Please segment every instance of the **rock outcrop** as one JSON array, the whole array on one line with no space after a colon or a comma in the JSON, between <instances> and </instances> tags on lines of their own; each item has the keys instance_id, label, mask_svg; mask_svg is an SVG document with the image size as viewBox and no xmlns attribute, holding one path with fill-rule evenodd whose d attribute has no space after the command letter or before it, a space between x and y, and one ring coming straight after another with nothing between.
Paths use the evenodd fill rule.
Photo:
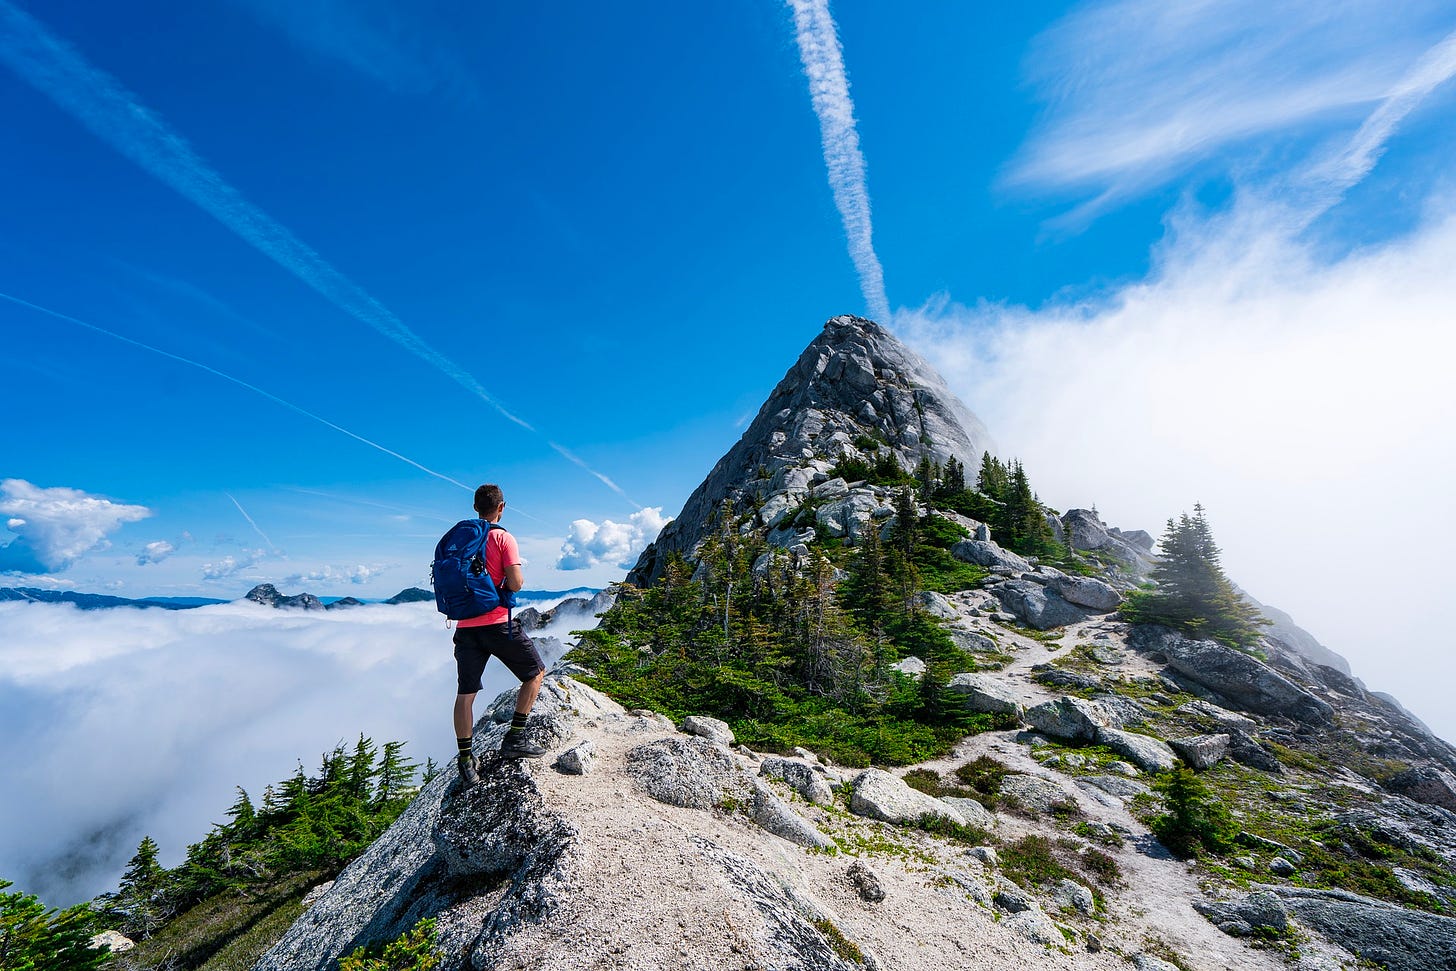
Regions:
<instances>
[{"instance_id":1,"label":"rock outcrop","mask_svg":"<svg viewBox=\"0 0 1456 971\"><path fill-rule=\"evenodd\" d=\"M905 469L913 469L923 456L942 463L952 457L975 469L984 451L996 451L985 427L948 389L932 367L876 323L856 316L833 317L776 387L736 445L722 457L684 505L680 514L642 555L627 580L642 586L658 576L669 553L690 554L703 536L714 513L726 499L740 506L761 501L760 512L777 524L783 515L809 497L811 487L826 482L831 465L843 456L865 457L857 441L873 440L890 448ZM847 492L817 509L816 524L834 535L846 535L863 526L884 503L868 492L853 493Z\"/></svg>"},{"instance_id":2,"label":"rock outcrop","mask_svg":"<svg viewBox=\"0 0 1456 971\"><path fill-rule=\"evenodd\" d=\"M1456 918L1411 910L1346 891L1277 886L1268 888L1300 922L1325 935L1358 957L1392 971L1429 971L1456 967Z\"/></svg>"},{"instance_id":3,"label":"rock outcrop","mask_svg":"<svg viewBox=\"0 0 1456 971\"><path fill-rule=\"evenodd\" d=\"M1150 625L1137 628L1131 642L1141 650L1166 656L1168 666L1184 677L1199 683L1229 699L1244 710L1267 715L1281 715L1315 724L1329 724L1334 713L1331 705L1288 679L1254 657L1213 641L1195 640L1168 628Z\"/></svg>"},{"instance_id":4,"label":"rock outcrop","mask_svg":"<svg viewBox=\"0 0 1456 971\"><path fill-rule=\"evenodd\" d=\"M1150 572L1155 561L1151 554L1152 538L1143 531L1124 533L1103 523L1095 510L1072 509L1062 516L1061 523L1070 546L1080 551L1096 551L1117 561L1132 573L1140 575Z\"/></svg>"},{"instance_id":5,"label":"rock outcrop","mask_svg":"<svg viewBox=\"0 0 1456 971\"><path fill-rule=\"evenodd\" d=\"M277 608L292 608L308 610L325 610L325 606L315 595L308 593L286 596L280 593L272 583L263 583L256 586L246 594L244 599L267 606Z\"/></svg>"}]
</instances>

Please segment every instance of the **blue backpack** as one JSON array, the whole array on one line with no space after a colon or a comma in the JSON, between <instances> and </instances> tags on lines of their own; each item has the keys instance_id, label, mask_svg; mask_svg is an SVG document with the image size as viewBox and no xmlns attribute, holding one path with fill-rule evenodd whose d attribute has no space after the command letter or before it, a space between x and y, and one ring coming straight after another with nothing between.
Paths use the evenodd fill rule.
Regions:
<instances>
[{"instance_id":1,"label":"blue backpack","mask_svg":"<svg viewBox=\"0 0 1456 971\"><path fill-rule=\"evenodd\" d=\"M451 620L461 620L481 616L501 606L511 608L514 604L514 591L500 591L487 570L485 560L485 545L491 530L505 528L481 519L467 519L456 524L438 541L431 569L431 578L438 610Z\"/></svg>"}]
</instances>

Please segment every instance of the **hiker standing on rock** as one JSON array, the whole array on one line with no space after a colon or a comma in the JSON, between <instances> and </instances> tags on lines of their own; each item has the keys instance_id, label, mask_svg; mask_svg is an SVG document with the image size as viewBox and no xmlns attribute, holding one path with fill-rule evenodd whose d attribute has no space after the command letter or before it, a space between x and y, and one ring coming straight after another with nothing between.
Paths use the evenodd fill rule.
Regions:
<instances>
[{"instance_id":1,"label":"hiker standing on rock","mask_svg":"<svg viewBox=\"0 0 1456 971\"><path fill-rule=\"evenodd\" d=\"M486 576L493 586L498 605L484 613L458 619L453 639L459 685L453 712L460 775L466 786L479 782L478 763L472 751L474 697L482 689L482 674L490 656L498 657L520 682L511 725L499 752L506 757L537 757L546 753L543 747L527 739L523 730L544 678L545 667L533 642L510 616L515 592L523 587L523 573L517 541L499 523L506 502L498 485L486 484L475 490L474 507L480 518L459 523L442 539L434 566L437 600L447 617L454 616L442 598L450 587L449 573L453 560L462 560L475 592L486 589L485 603L491 602Z\"/></svg>"}]
</instances>

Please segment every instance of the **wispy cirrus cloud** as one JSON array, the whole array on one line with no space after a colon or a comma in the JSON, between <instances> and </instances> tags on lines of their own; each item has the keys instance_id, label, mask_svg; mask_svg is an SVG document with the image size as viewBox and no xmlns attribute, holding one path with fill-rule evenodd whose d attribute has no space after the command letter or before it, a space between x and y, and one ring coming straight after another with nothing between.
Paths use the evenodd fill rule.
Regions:
<instances>
[{"instance_id":1,"label":"wispy cirrus cloud","mask_svg":"<svg viewBox=\"0 0 1456 971\"><path fill-rule=\"evenodd\" d=\"M542 439L561 457L581 468L632 505L641 508L613 480L506 408L463 368L433 347L384 305L271 216L251 202L196 153L187 141L113 76L87 61L76 49L50 32L43 24L7 0L0 0L0 60L107 144L217 220L222 225L347 314L439 370L511 422Z\"/></svg>"},{"instance_id":2,"label":"wispy cirrus cloud","mask_svg":"<svg viewBox=\"0 0 1456 971\"><path fill-rule=\"evenodd\" d=\"M420 95L443 91L472 98L476 92L475 81L449 50L432 41L425 40L410 18L418 12L418 5L397 6L368 0L236 0L263 23L282 32L297 48L343 65L399 94Z\"/></svg>"},{"instance_id":3,"label":"wispy cirrus cloud","mask_svg":"<svg viewBox=\"0 0 1456 971\"><path fill-rule=\"evenodd\" d=\"M868 313L875 320L889 322L890 316L882 267L874 248L870 202L865 161L861 150L842 50L827 0L788 0L793 12L796 38L814 109L820 125L824 159L828 178L846 233L851 258L858 274Z\"/></svg>"},{"instance_id":4,"label":"wispy cirrus cloud","mask_svg":"<svg viewBox=\"0 0 1456 971\"><path fill-rule=\"evenodd\" d=\"M4 517L7 529L16 536L6 546L0 546L0 573L39 574L55 573L66 569L88 552L109 547L108 536L125 524L149 517L153 512L145 506L120 503L76 489L63 487L40 487L21 479L0 479L0 517Z\"/></svg>"},{"instance_id":5,"label":"wispy cirrus cloud","mask_svg":"<svg viewBox=\"0 0 1456 971\"><path fill-rule=\"evenodd\" d=\"M1292 148L1323 161L1324 152L1310 149L1336 128L1367 120L1370 147L1383 142L1392 123L1451 72L1449 57L1430 45L1456 28L1456 14L1449 4L1426 0L1397 7L1374 0L1354 0L1334 6L1309 0L1275 4L1247 0L1177 5L1148 0L1122 0L1083 7L1044 32L1033 44L1027 62L1028 80L1047 106L1044 117L1004 176L1008 186L1081 195L1084 200L1068 222L1082 221L1107 207L1211 163L1247 178L1249 171L1285 166ZM1359 150L1315 176L1345 177L1371 155ZM1370 114L1373 104L1389 105L1384 119ZM1419 72L1410 70L1425 55L1433 55Z\"/></svg>"}]
</instances>

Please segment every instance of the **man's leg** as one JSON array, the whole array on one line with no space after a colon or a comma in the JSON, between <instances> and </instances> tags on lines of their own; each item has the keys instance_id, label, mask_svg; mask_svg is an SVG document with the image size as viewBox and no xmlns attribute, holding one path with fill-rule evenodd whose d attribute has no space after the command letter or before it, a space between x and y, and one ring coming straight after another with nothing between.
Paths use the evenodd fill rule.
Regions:
<instances>
[{"instance_id":1,"label":"man's leg","mask_svg":"<svg viewBox=\"0 0 1456 971\"><path fill-rule=\"evenodd\" d=\"M545 748L527 739L524 732L529 714L537 698L544 677L545 667L532 641L518 625L501 625L498 635L500 639L493 651L521 681L510 729L502 742L501 754L513 757L538 757L545 754Z\"/></svg>"},{"instance_id":2,"label":"man's leg","mask_svg":"<svg viewBox=\"0 0 1456 971\"><path fill-rule=\"evenodd\" d=\"M515 707L515 713L524 715L528 715L532 709L544 679L544 669L533 677L523 682L519 687Z\"/></svg>"},{"instance_id":3,"label":"man's leg","mask_svg":"<svg viewBox=\"0 0 1456 971\"><path fill-rule=\"evenodd\" d=\"M457 766L463 784L469 786L479 781L476 760L473 754L473 702L481 686L481 678L488 655L482 648L477 634L471 628L457 628L454 639L457 664L457 692L453 709L453 724L457 741Z\"/></svg>"},{"instance_id":4,"label":"man's leg","mask_svg":"<svg viewBox=\"0 0 1456 971\"><path fill-rule=\"evenodd\" d=\"M476 693L457 694L454 705L453 720L455 732L457 739L471 739L473 731L473 704ZM534 693L532 698L534 702Z\"/></svg>"}]
</instances>

